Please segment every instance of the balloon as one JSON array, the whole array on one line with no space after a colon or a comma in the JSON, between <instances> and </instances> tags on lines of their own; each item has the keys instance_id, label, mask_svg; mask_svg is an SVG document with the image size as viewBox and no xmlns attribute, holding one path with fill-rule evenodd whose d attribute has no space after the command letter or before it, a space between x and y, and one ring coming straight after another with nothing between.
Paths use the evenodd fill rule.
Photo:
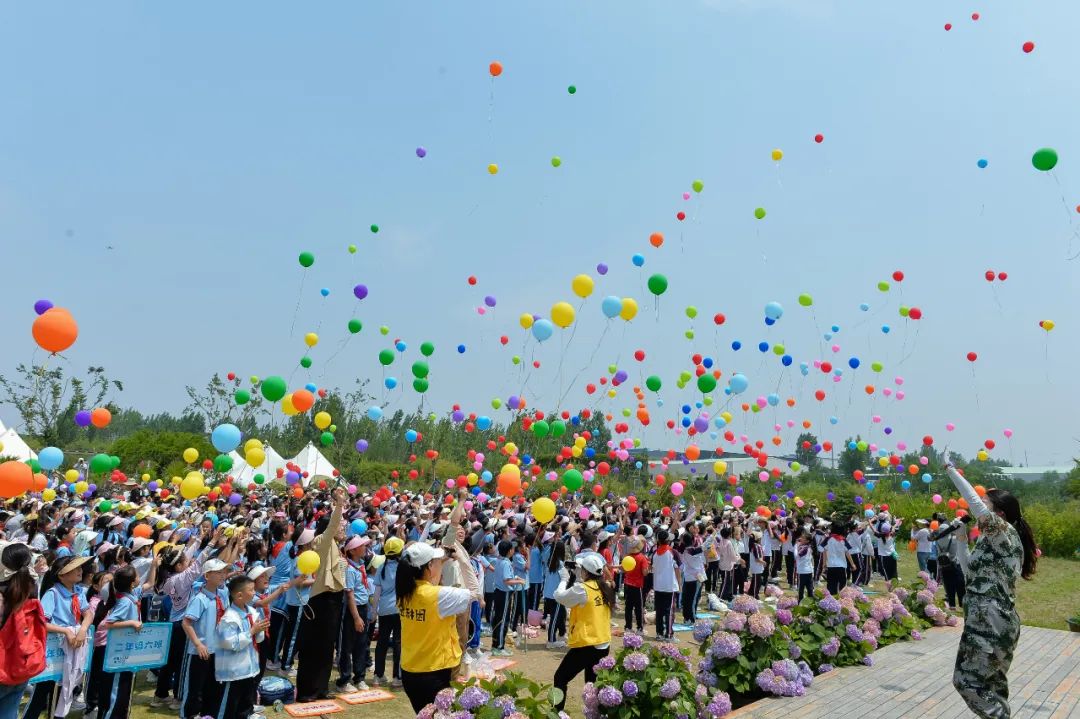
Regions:
<instances>
[{"instance_id":1,"label":"balloon","mask_svg":"<svg viewBox=\"0 0 1080 719\"><path fill-rule=\"evenodd\" d=\"M372 406L368 408L367 413L368 418L374 421L378 421L383 415L383 410L378 406Z\"/></svg>"},{"instance_id":2,"label":"balloon","mask_svg":"<svg viewBox=\"0 0 1080 719\"><path fill-rule=\"evenodd\" d=\"M594 281L588 274L579 274L572 279L571 286L574 293L579 297L586 298L592 294L594 287Z\"/></svg>"},{"instance_id":3,"label":"balloon","mask_svg":"<svg viewBox=\"0 0 1080 719\"><path fill-rule=\"evenodd\" d=\"M39 452L38 459L39 465L43 470L50 471L58 468L63 464L64 456L63 452L58 448L50 446L44 448Z\"/></svg>"},{"instance_id":4,"label":"balloon","mask_svg":"<svg viewBox=\"0 0 1080 719\"><path fill-rule=\"evenodd\" d=\"M771 153L771 157L773 161L779 162L783 158L783 154L782 150L778 149L774 149Z\"/></svg>"},{"instance_id":5,"label":"balloon","mask_svg":"<svg viewBox=\"0 0 1080 719\"><path fill-rule=\"evenodd\" d=\"M91 412L87 410L79 410L75 416L75 422L78 427L88 427L91 423Z\"/></svg>"},{"instance_id":6,"label":"balloon","mask_svg":"<svg viewBox=\"0 0 1080 719\"><path fill-rule=\"evenodd\" d=\"M970 362L974 363L977 359L978 357L977 353L973 352L968 352L966 355L967 360Z\"/></svg>"},{"instance_id":7,"label":"balloon","mask_svg":"<svg viewBox=\"0 0 1080 719\"><path fill-rule=\"evenodd\" d=\"M624 572L630 572L634 570L636 566L636 561L633 556L625 556L621 561L621 566Z\"/></svg>"},{"instance_id":8,"label":"balloon","mask_svg":"<svg viewBox=\"0 0 1080 719\"><path fill-rule=\"evenodd\" d=\"M649 390L654 392L658 392L662 385L661 378L655 375L651 375L646 380L646 386ZM705 375L701 375L704 377Z\"/></svg>"},{"instance_id":9,"label":"balloon","mask_svg":"<svg viewBox=\"0 0 1080 719\"><path fill-rule=\"evenodd\" d=\"M180 492L182 497L189 500L194 500L201 496L205 487L203 475L200 472L194 471L187 474L185 478L181 481Z\"/></svg>"},{"instance_id":10,"label":"balloon","mask_svg":"<svg viewBox=\"0 0 1080 719\"><path fill-rule=\"evenodd\" d=\"M1035 44L1030 41L1025 41L1022 46L1022 51L1026 54L1030 53L1035 49Z\"/></svg>"},{"instance_id":11,"label":"balloon","mask_svg":"<svg viewBox=\"0 0 1080 719\"><path fill-rule=\"evenodd\" d=\"M282 399L285 395L287 391L287 386L285 380L279 376L270 376L263 380L260 387L260 390L264 398L271 402L276 402Z\"/></svg>"},{"instance_id":12,"label":"balloon","mask_svg":"<svg viewBox=\"0 0 1080 719\"><path fill-rule=\"evenodd\" d=\"M745 391L748 387L749 383L746 377L741 374L734 374L729 380L728 385L732 394L739 394Z\"/></svg>"},{"instance_id":13,"label":"balloon","mask_svg":"<svg viewBox=\"0 0 1080 719\"><path fill-rule=\"evenodd\" d=\"M198 459L199 455L198 451L194 448L190 448L185 449L182 455L185 462L189 464L194 464Z\"/></svg>"},{"instance_id":14,"label":"balloon","mask_svg":"<svg viewBox=\"0 0 1080 719\"><path fill-rule=\"evenodd\" d=\"M354 319L350 319L347 326L350 333L355 334L360 332L362 328L362 322L358 319L352 318Z\"/></svg>"},{"instance_id":15,"label":"balloon","mask_svg":"<svg viewBox=\"0 0 1080 719\"><path fill-rule=\"evenodd\" d=\"M331 415L324 411L320 411L314 416L313 420L316 427L320 429L326 429L331 424Z\"/></svg>"},{"instance_id":16,"label":"balloon","mask_svg":"<svg viewBox=\"0 0 1080 719\"><path fill-rule=\"evenodd\" d=\"M503 71L503 67L500 61L494 61L489 64L489 72L492 77L497 77L501 75Z\"/></svg>"},{"instance_id":17,"label":"balloon","mask_svg":"<svg viewBox=\"0 0 1080 719\"><path fill-rule=\"evenodd\" d=\"M312 575L319 570L321 562L319 555L314 550L308 550L301 553L297 558L296 563L297 569L301 574Z\"/></svg>"},{"instance_id":18,"label":"balloon","mask_svg":"<svg viewBox=\"0 0 1080 719\"><path fill-rule=\"evenodd\" d=\"M732 497L732 505L736 508L740 508L743 506L745 499L741 496L737 495Z\"/></svg>"},{"instance_id":19,"label":"balloon","mask_svg":"<svg viewBox=\"0 0 1080 719\"><path fill-rule=\"evenodd\" d=\"M287 416L294 416L300 413L298 411L292 403L292 395L290 394L282 398L281 403L282 412Z\"/></svg>"},{"instance_id":20,"label":"balloon","mask_svg":"<svg viewBox=\"0 0 1080 719\"><path fill-rule=\"evenodd\" d=\"M1055 149L1049 148L1041 148L1036 151L1032 158L1032 163L1035 168L1043 172L1047 172L1053 169L1056 165L1058 161L1058 155Z\"/></svg>"},{"instance_id":21,"label":"balloon","mask_svg":"<svg viewBox=\"0 0 1080 719\"><path fill-rule=\"evenodd\" d=\"M697 387L703 394L707 394L713 391L717 385L717 380L712 374L706 373L697 378Z\"/></svg>"},{"instance_id":22,"label":"balloon","mask_svg":"<svg viewBox=\"0 0 1080 719\"><path fill-rule=\"evenodd\" d=\"M766 215L766 211L763 207L759 207L754 210L754 214L755 218L759 220L763 219Z\"/></svg>"},{"instance_id":23,"label":"balloon","mask_svg":"<svg viewBox=\"0 0 1080 719\"><path fill-rule=\"evenodd\" d=\"M664 237L662 233L659 232L655 232L650 235L650 243L653 247L658 248L662 246L664 242Z\"/></svg>"},{"instance_id":24,"label":"balloon","mask_svg":"<svg viewBox=\"0 0 1080 719\"><path fill-rule=\"evenodd\" d=\"M820 134L816 134L814 138L815 142L819 144L823 142L824 138L823 134L818 133Z\"/></svg>"},{"instance_id":25,"label":"balloon","mask_svg":"<svg viewBox=\"0 0 1080 719\"><path fill-rule=\"evenodd\" d=\"M34 310L37 315L41 315L50 309L54 307L53 303L50 300L44 299L35 302L34 306Z\"/></svg>"},{"instance_id":26,"label":"balloon","mask_svg":"<svg viewBox=\"0 0 1080 719\"><path fill-rule=\"evenodd\" d=\"M68 310L57 307L51 307L38 316L32 324L32 335L36 343L43 349L51 353L62 352L74 344L78 335L78 325Z\"/></svg>"},{"instance_id":27,"label":"balloon","mask_svg":"<svg viewBox=\"0 0 1080 719\"><path fill-rule=\"evenodd\" d=\"M412 385L415 391L422 394L428 390L430 386L429 380L425 378L418 377L413 379Z\"/></svg>"},{"instance_id":28,"label":"balloon","mask_svg":"<svg viewBox=\"0 0 1080 719\"><path fill-rule=\"evenodd\" d=\"M681 496L684 489L683 485L679 482L675 482L670 486L671 493L675 496Z\"/></svg>"},{"instance_id":29,"label":"balloon","mask_svg":"<svg viewBox=\"0 0 1080 719\"><path fill-rule=\"evenodd\" d=\"M812 306L813 302L812 297L808 294L804 293L799 295L798 302L801 306L808 307Z\"/></svg>"},{"instance_id":30,"label":"balloon","mask_svg":"<svg viewBox=\"0 0 1080 719\"><path fill-rule=\"evenodd\" d=\"M250 467L260 467L266 460L266 456L264 450L260 447L247 450L245 454L245 460Z\"/></svg>"},{"instance_id":31,"label":"balloon","mask_svg":"<svg viewBox=\"0 0 1080 719\"><path fill-rule=\"evenodd\" d=\"M622 298L622 306L619 315L623 320L628 322L634 319L638 312L638 303L632 298Z\"/></svg>"},{"instance_id":32,"label":"balloon","mask_svg":"<svg viewBox=\"0 0 1080 719\"><path fill-rule=\"evenodd\" d=\"M977 166L981 169L985 169L988 165L988 161L985 159L979 159L977 162Z\"/></svg>"},{"instance_id":33,"label":"balloon","mask_svg":"<svg viewBox=\"0 0 1080 719\"><path fill-rule=\"evenodd\" d=\"M426 378L429 373L429 367L426 362L418 360L419 361L414 362L411 369L415 378Z\"/></svg>"},{"instance_id":34,"label":"balloon","mask_svg":"<svg viewBox=\"0 0 1080 719\"><path fill-rule=\"evenodd\" d=\"M606 318L612 319L618 316L622 310L623 306L623 300L615 296L606 296L601 303L601 309Z\"/></svg>"},{"instance_id":35,"label":"balloon","mask_svg":"<svg viewBox=\"0 0 1080 719\"><path fill-rule=\"evenodd\" d=\"M78 481L79 475L79 471L74 469L70 469L65 472L64 476L66 481L70 484Z\"/></svg>"},{"instance_id":36,"label":"balloon","mask_svg":"<svg viewBox=\"0 0 1080 719\"><path fill-rule=\"evenodd\" d=\"M384 349L380 351L378 356L380 363L384 366L388 366L393 363L395 356L393 350L388 349Z\"/></svg>"},{"instance_id":37,"label":"balloon","mask_svg":"<svg viewBox=\"0 0 1080 719\"><path fill-rule=\"evenodd\" d=\"M33 488L34 476L32 468L27 464L17 461L10 461L0 464L0 497L8 498L17 496Z\"/></svg>"},{"instance_id":38,"label":"balloon","mask_svg":"<svg viewBox=\"0 0 1080 719\"><path fill-rule=\"evenodd\" d=\"M320 442L322 446L328 446L332 444L334 440L334 436L332 432L324 431L320 436Z\"/></svg>"},{"instance_id":39,"label":"balloon","mask_svg":"<svg viewBox=\"0 0 1080 719\"><path fill-rule=\"evenodd\" d=\"M310 332L305 335L304 339L305 343L309 348L317 345L319 339L317 334L313 332Z\"/></svg>"},{"instance_id":40,"label":"balloon","mask_svg":"<svg viewBox=\"0 0 1080 719\"><path fill-rule=\"evenodd\" d=\"M499 170L498 164L492 163L487 166L487 169L490 175L496 175Z\"/></svg>"},{"instance_id":41,"label":"balloon","mask_svg":"<svg viewBox=\"0 0 1080 719\"><path fill-rule=\"evenodd\" d=\"M251 396L249 391L242 389L237 389L234 394L234 400L237 405L243 405L250 401Z\"/></svg>"},{"instance_id":42,"label":"balloon","mask_svg":"<svg viewBox=\"0 0 1080 719\"><path fill-rule=\"evenodd\" d=\"M532 504L531 511L533 516L539 523L544 524L551 521L555 517L556 511L556 507L553 501L549 498L545 497L540 497Z\"/></svg>"},{"instance_id":43,"label":"balloon","mask_svg":"<svg viewBox=\"0 0 1080 719\"><path fill-rule=\"evenodd\" d=\"M562 481L563 485L571 492L575 492L582 487L584 480L582 473L575 469L569 469L563 474Z\"/></svg>"},{"instance_id":44,"label":"balloon","mask_svg":"<svg viewBox=\"0 0 1080 719\"><path fill-rule=\"evenodd\" d=\"M554 324L548 319L541 318L535 321L531 328L532 333L535 339L539 342L543 342L550 338L554 331Z\"/></svg>"},{"instance_id":45,"label":"balloon","mask_svg":"<svg viewBox=\"0 0 1080 719\"><path fill-rule=\"evenodd\" d=\"M242 439L242 434L239 428L232 424L224 423L214 429L211 436L211 444L220 452L230 452L238 447Z\"/></svg>"},{"instance_id":46,"label":"balloon","mask_svg":"<svg viewBox=\"0 0 1080 719\"><path fill-rule=\"evenodd\" d=\"M108 426L111 421L112 416L110 411L106 408L97 408L91 411L91 422L93 426L100 429Z\"/></svg>"},{"instance_id":47,"label":"balloon","mask_svg":"<svg viewBox=\"0 0 1080 719\"><path fill-rule=\"evenodd\" d=\"M553 322L559 327L564 329L574 322L575 316L574 308L568 302L558 302L552 308L551 313Z\"/></svg>"},{"instance_id":48,"label":"balloon","mask_svg":"<svg viewBox=\"0 0 1080 719\"><path fill-rule=\"evenodd\" d=\"M783 307L777 302L770 302L765 305L765 315L766 317L775 321L781 318L783 314Z\"/></svg>"},{"instance_id":49,"label":"balloon","mask_svg":"<svg viewBox=\"0 0 1080 719\"><path fill-rule=\"evenodd\" d=\"M42 491L42 498L44 502L49 502L53 501L56 497L56 491L51 488L47 488Z\"/></svg>"},{"instance_id":50,"label":"balloon","mask_svg":"<svg viewBox=\"0 0 1080 719\"><path fill-rule=\"evenodd\" d=\"M309 268L314 264L315 258L313 253L305 251L300 253L298 260L301 266L305 268Z\"/></svg>"},{"instance_id":51,"label":"balloon","mask_svg":"<svg viewBox=\"0 0 1080 719\"><path fill-rule=\"evenodd\" d=\"M430 357L434 353L435 349L434 344L429 341L426 341L421 344L420 348L421 354L426 357Z\"/></svg>"},{"instance_id":52,"label":"balloon","mask_svg":"<svg viewBox=\"0 0 1080 719\"><path fill-rule=\"evenodd\" d=\"M647 283L648 288L653 295L660 296L668 289L668 280L663 274L654 274L648 278Z\"/></svg>"}]
</instances>

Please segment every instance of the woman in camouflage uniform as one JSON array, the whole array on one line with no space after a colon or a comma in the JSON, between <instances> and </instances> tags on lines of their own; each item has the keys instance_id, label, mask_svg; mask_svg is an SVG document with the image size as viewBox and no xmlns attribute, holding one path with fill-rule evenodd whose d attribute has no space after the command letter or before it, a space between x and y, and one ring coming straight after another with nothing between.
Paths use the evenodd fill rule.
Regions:
<instances>
[{"instance_id":1,"label":"woman in camouflage uniform","mask_svg":"<svg viewBox=\"0 0 1080 719\"><path fill-rule=\"evenodd\" d=\"M982 498L952 465L947 465L947 471L957 489L966 501L980 533L969 559L967 571L967 594L964 602L965 622L955 665L953 684L973 712L981 718L1010 718L1007 675L1020 632L1020 621L1015 609L1015 583L1018 576L1028 579L1035 573L1037 557L1033 534L1021 514L1019 502L1005 490L989 489Z\"/></svg>"}]
</instances>

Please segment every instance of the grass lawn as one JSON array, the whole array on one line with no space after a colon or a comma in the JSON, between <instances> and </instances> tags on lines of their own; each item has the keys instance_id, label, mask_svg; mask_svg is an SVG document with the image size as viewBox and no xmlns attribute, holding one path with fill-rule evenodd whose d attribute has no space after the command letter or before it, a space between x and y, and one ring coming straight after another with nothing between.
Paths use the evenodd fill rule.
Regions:
<instances>
[{"instance_id":1,"label":"grass lawn","mask_svg":"<svg viewBox=\"0 0 1080 719\"><path fill-rule=\"evenodd\" d=\"M1031 582L1021 580L1017 587L1019 613L1024 624L1054 629L1067 630L1066 619L1080 612L1080 561L1045 557L1040 559L1037 575ZM565 650L547 650L539 639L534 641L527 654L516 650L514 658L518 663L514 669L539 682L550 683ZM398 699L353 707L346 706L346 711L333 715L342 719L401 719L415 717L407 700L401 690L395 690ZM175 719L177 713L168 709L153 709L148 706L153 688L144 681L144 672L137 683L130 714L136 719ZM566 710L571 717L582 717L581 692L584 681L580 675L570 686ZM900 551L899 569L902 580L909 581L915 578L918 566L913 552ZM679 633L681 647L692 647L689 633ZM271 708L267 716L272 719L289 717L284 713L276 716ZM871 588L882 589L882 582L878 579L872 583ZM618 639L613 639L613 649L620 646ZM617 614L621 621L621 604Z\"/></svg>"}]
</instances>

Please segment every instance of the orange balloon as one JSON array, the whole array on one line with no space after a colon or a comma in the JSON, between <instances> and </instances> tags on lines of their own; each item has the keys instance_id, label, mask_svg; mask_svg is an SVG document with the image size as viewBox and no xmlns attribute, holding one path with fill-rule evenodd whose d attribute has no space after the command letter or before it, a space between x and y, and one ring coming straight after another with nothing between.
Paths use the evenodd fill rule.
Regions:
<instances>
[{"instance_id":1,"label":"orange balloon","mask_svg":"<svg viewBox=\"0 0 1080 719\"><path fill-rule=\"evenodd\" d=\"M772 443L776 446L780 446L782 442L782 438L779 436L774 436L772 439Z\"/></svg>"},{"instance_id":2,"label":"orange balloon","mask_svg":"<svg viewBox=\"0 0 1080 719\"><path fill-rule=\"evenodd\" d=\"M104 428L108 426L111 421L112 416L110 411L106 408L95 408L91 413L91 422L95 428Z\"/></svg>"},{"instance_id":3,"label":"orange balloon","mask_svg":"<svg viewBox=\"0 0 1080 719\"><path fill-rule=\"evenodd\" d=\"M700 449L695 445L691 445L686 448L685 452L686 458L692 461L697 460L700 456Z\"/></svg>"},{"instance_id":4,"label":"orange balloon","mask_svg":"<svg viewBox=\"0 0 1080 719\"><path fill-rule=\"evenodd\" d=\"M45 489L48 484L47 476L41 473L33 474L33 482L32 491L39 492Z\"/></svg>"},{"instance_id":5,"label":"orange balloon","mask_svg":"<svg viewBox=\"0 0 1080 719\"><path fill-rule=\"evenodd\" d=\"M42 348L49 352L54 353L62 352L74 344L78 335L78 326L69 311L63 308L53 307L36 318L32 326L32 334L36 343Z\"/></svg>"},{"instance_id":6,"label":"orange balloon","mask_svg":"<svg viewBox=\"0 0 1080 719\"><path fill-rule=\"evenodd\" d=\"M933 520L932 522L931 520L929 527L931 531L936 531L939 527L940 526L938 521L937 520Z\"/></svg>"},{"instance_id":7,"label":"orange balloon","mask_svg":"<svg viewBox=\"0 0 1080 719\"><path fill-rule=\"evenodd\" d=\"M293 496L298 499L303 497L305 491L299 486L295 486L292 491Z\"/></svg>"},{"instance_id":8,"label":"orange balloon","mask_svg":"<svg viewBox=\"0 0 1080 719\"><path fill-rule=\"evenodd\" d=\"M315 400L314 394L306 389L301 389L293 392L292 397L292 406L299 412L305 412L309 410L313 407Z\"/></svg>"},{"instance_id":9,"label":"orange balloon","mask_svg":"<svg viewBox=\"0 0 1080 719\"><path fill-rule=\"evenodd\" d=\"M518 495L522 490L520 477L516 477L510 473L499 473L497 480L497 492L504 497L513 497Z\"/></svg>"},{"instance_id":10,"label":"orange balloon","mask_svg":"<svg viewBox=\"0 0 1080 719\"><path fill-rule=\"evenodd\" d=\"M976 492L979 497L984 497L987 491L984 486L980 485L976 485L974 488Z\"/></svg>"},{"instance_id":11,"label":"orange balloon","mask_svg":"<svg viewBox=\"0 0 1080 719\"><path fill-rule=\"evenodd\" d=\"M653 232L650 237L650 243L653 247L658 248L662 246L664 242L664 238L663 234L658 232Z\"/></svg>"},{"instance_id":12,"label":"orange balloon","mask_svg":"<svg viewBox=\"0 0 1080 719\"><path fill-rule=\"evenodd\" d=\"M8 498L17 496L30 489L34 483L33 473L29 465L16 461L9 461L0 464L0 497Z\"/></svg>"},{"instance_id":13,"label":"orange balloon","mask_svg":"<svg viewBox=\"0 0 1080 719\"><path fill-rule=\"evenodd\" d=\"M150 538L152 534L152 530L150 526L146 524L139 524L134 527L132 534L136 537L141 538Z\"/></svg>"},{"instance_id":14,"label":"orange balloon","mask_svg":"<svg viewBox=\"0 0 1080 719\"><path fill-rule=\"evenodd\" d=\"M503 71L503 67L500 61L495 61L489 64L489 72L492 77L497 77L501 75Z\"/></svg>"}]
</instances>

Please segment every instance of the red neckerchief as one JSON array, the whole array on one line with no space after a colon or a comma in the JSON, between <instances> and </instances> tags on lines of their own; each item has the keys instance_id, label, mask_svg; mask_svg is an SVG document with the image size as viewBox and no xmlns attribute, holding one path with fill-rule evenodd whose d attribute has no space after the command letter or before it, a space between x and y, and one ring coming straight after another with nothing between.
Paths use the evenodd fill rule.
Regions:
<instances>
[{"instance_id":1,"label":"red neckerchief","mask_svg":"<svg viewBox=\"0 0 1080 719\"><path fill-rule=\"evenodd\" d=\"M71 609L76 623L81 622L81 613L79 597L77 593L73 592L71 599Z\"/></svg>"},{"instance_id":2,"label":"red neckerchief","mask_svg":"<svg viewBox=\"0 0 1080 719\"><path fill-rule=\"evenodd\" d=\"M226 607L223 602L217 590L213 590L214 599L216 606L216 623L220 621L226 611ZM204 587L203 591L211 591Z\"/></svg>"},{"instance_id":3,"label":"red neckerchief","mask_svg":"<svg viewBox=\"0 0 1080 719\"><path fill-rule=\"evenodd\" d=\"M366 568L363 562L357 563L350 559L349 564L360 572L363 582L366 588L368 584L368 581L366 573Z\"/></svg>"},{"instance_id":4,"label":"red neckerchief","mask_svg":"<svg viewBox=\"0 0 1080 719\"><path fill-rule=\"evenodd\" d=\"M846 538L842 536L835 533L832 533L830 536L838 541L843 543L846 542Z\"/></svg>"},{"instance_id":5,"label":"red neckerchief","mask_svg":"<svg viewBox=\"0 0 1080 719\"><path fill-rule=\"evenodd\" d=\"M285 546L287 542L278 542L273 545L271 552L271 556L276 559L277 557Z\"/></svg>"},{"instance_id":6,"label":"red neckerchief","mask_svg":"<svg viewBox=\"0 0 1080 719\"><path fill-rule=\"evenodd\" d=\"M657 555L663 555L668 553L672 551L670 545L665 545L658 546L655 553Z\"/></svg>"}]
</instances>

